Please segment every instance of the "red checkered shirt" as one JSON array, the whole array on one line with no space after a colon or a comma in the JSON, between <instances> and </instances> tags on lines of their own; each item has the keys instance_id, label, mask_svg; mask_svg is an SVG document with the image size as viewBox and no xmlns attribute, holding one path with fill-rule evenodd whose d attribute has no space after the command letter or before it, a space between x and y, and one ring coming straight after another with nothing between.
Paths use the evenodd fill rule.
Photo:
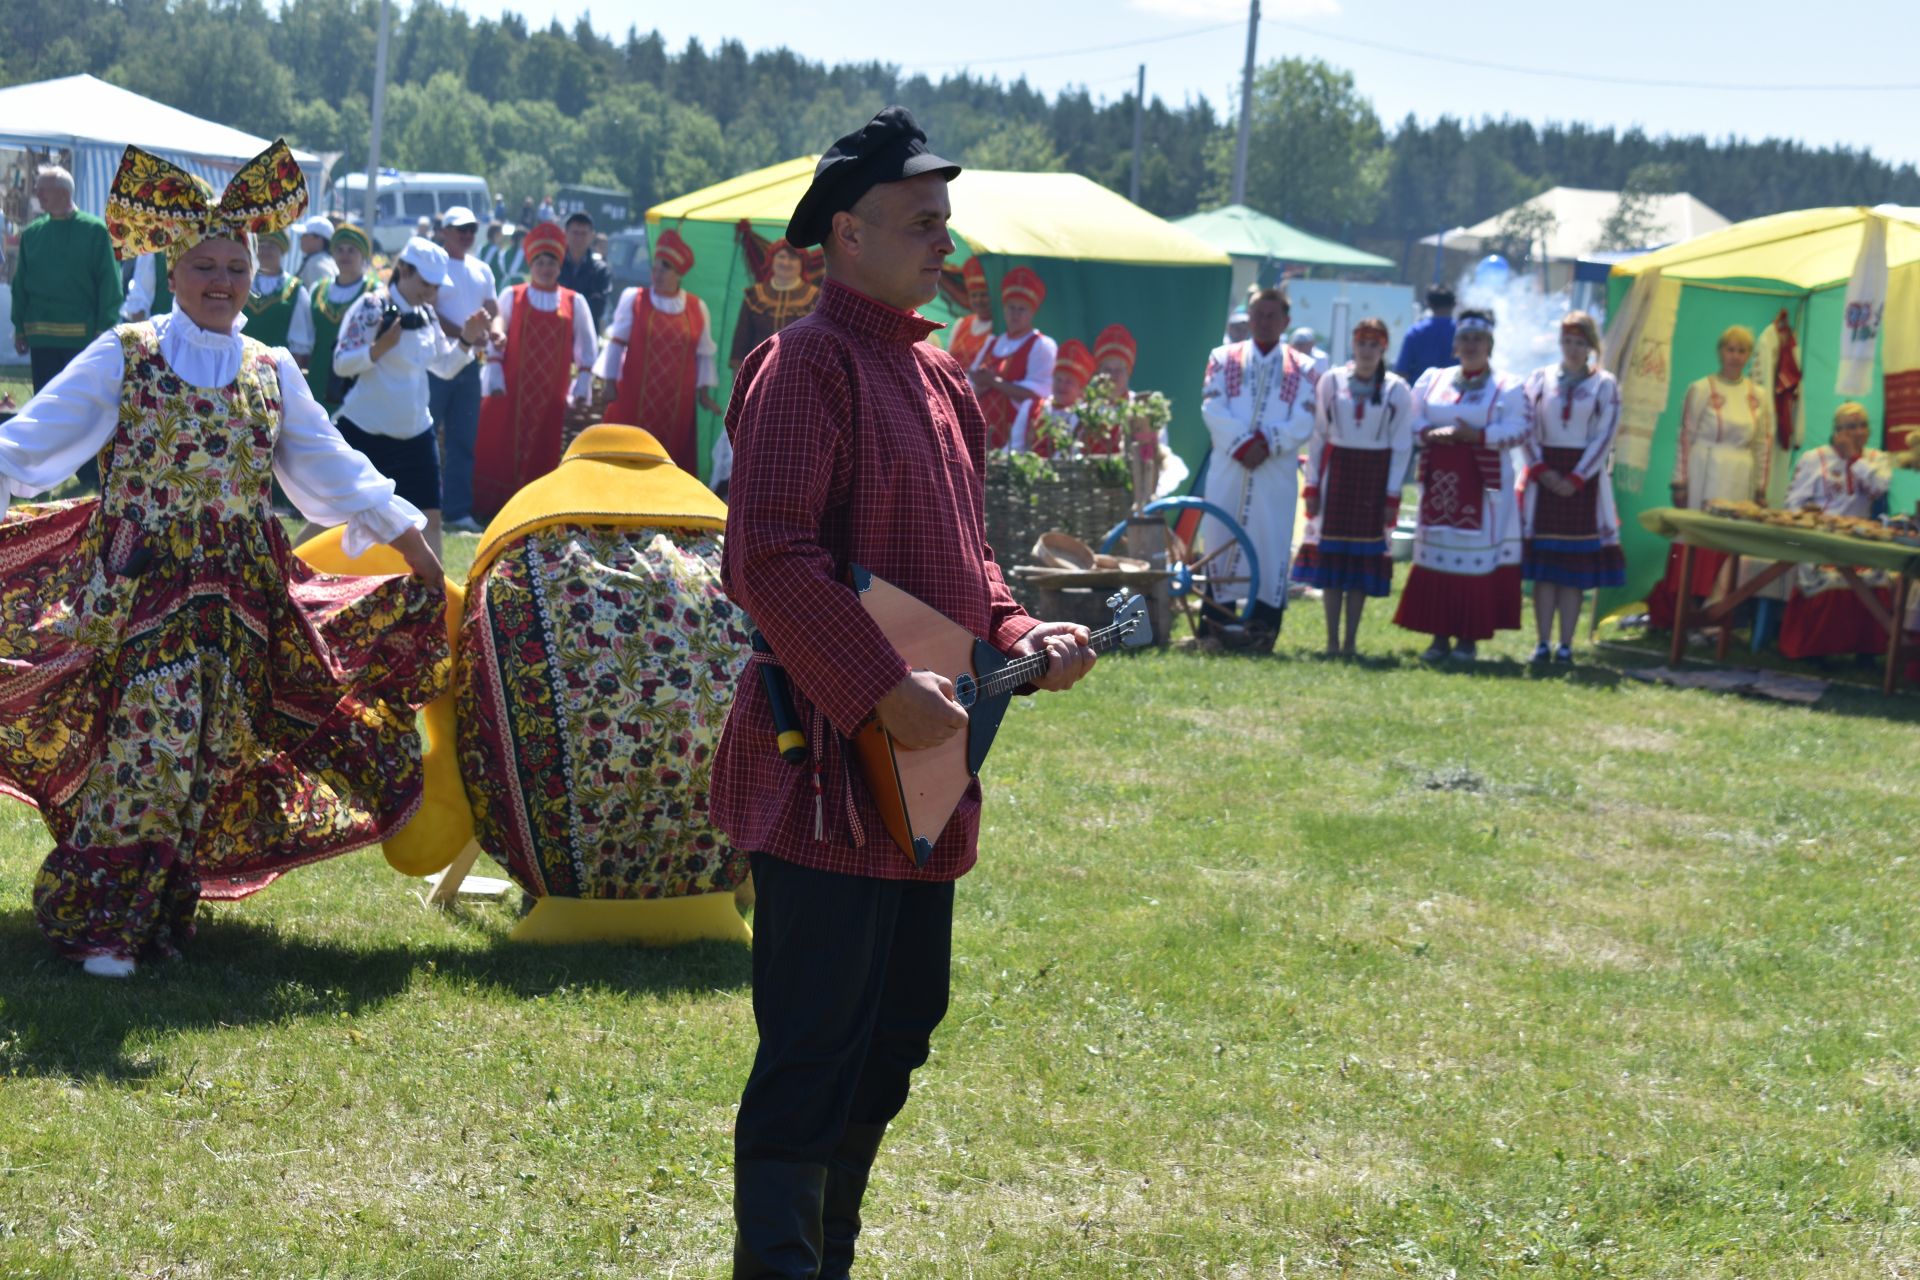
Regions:
<instances>
[{"instance_id":1,"label":"red checkered shirt","mask_svg":"<svg viewBox=\"0 0 1920 1280\"><path fill-rule=\"evenodd\" d=\"M952 880L975 862L981 794L975 783L948 823L924 869L888 837L842 742L910 672L847 584L848 565L857 563L1006 652L1037 623L1014 602L985 539L982 479L987 427L969 384L955 360L923 340L940 325L828 281L816 310L753 350L739 371L726 420L734 451L723 573L724 589L758 624L785 670L814 758L799 767L782 761L757 666L750 666L738 687L711 778L711 814L735 845L823 870L891 879Z\"/></svg>"}]
</instances>

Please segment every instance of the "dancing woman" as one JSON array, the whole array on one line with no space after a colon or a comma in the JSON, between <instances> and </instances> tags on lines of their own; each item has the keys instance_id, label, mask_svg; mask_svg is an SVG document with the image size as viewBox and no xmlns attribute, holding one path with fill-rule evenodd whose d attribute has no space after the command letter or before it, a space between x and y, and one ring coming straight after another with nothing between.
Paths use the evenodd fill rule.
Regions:
<instances>
[{"instance_id":1,"label":"dancing woman","mask_svg":"<svg viewBox=\"0 0 1920 1280\"><path fill-rule=\"evenodd\" d=\"M192 934L197 899L245 897L291 867L377 843L411 816L421 797L422 767L412 711L438 695L449 677L441 568L419 531L425 520L330 424L288 353L242 336L257 235L285 226L305 207L305 184L290 152L280 142L242 168L219 200L201 179L129 146L110 194L107 222L122 257L164 250L175 304L171 313L104 333L0 431L0 476L10 497L40 493L97 452L102 496L11 511L0 530L0 789L36 804L56 843L33 887L37 922L58 950L98 976L130 976L138 959L170 956ZM294 556L270 504L275 477L310 520L344 526L348 553L390 542L413 569L412 576L347 578L318 576Z\"/></svg>"}]
</instances>

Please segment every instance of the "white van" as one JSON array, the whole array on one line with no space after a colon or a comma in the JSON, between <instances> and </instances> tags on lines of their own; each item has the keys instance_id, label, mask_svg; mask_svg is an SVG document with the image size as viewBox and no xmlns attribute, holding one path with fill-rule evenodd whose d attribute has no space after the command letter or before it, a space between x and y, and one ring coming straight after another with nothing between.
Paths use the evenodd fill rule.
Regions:
<instances>
[{"instance_id":1,"label":"white van","mask_svg":"<svg viewBox=\"0 0 1920 1280\"><path fill-rule=\"evenodd\" d=\"M454 206L463 206L474 212L482 224L479 242L483 244L492 203L485 179L477 175L382 170L376 182L376 214L371 236L377 249L390 254L398 251L414 232L420 217L435 218ZM333 182L330 214L357 222L363 218L366 174L354 172Z\"/></svg>"}]
</instances>

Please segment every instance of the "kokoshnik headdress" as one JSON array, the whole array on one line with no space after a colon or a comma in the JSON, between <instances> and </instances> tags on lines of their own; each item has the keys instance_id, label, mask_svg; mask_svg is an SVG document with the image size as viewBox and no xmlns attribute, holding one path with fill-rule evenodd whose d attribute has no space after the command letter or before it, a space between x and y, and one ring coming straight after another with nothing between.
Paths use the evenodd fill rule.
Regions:
<instances>
[{"instance_id":1,"label":"kokoshnik headdress","mask_svg":"<svg viewBox=\"0 0 1920 1280\"><path fill-rule=\"evenodd\" d=\"M127 259L153 252L164 252L170 265L203 240L218 238L237 240L253 252L255 235L285 230L305 211L308 196L305 178L284 139L276 142L240 167L218 198L207 181L137 146L127 146L109 193L105 221L119 258Z\"/></svg>"}]
</instances>

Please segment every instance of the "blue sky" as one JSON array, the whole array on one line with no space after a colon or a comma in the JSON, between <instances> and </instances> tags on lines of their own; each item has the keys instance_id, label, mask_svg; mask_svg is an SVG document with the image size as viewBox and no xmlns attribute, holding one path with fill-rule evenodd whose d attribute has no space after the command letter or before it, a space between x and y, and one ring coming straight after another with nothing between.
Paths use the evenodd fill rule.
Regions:
<instances>
[{"instance_id":1,"label":"blue sky","mask_svg":"<svg viewBox=\"0 0 1920 1280\"><path fill-rule=\"evenodd\" d=\"M1258 55L1307 54L1350 68L1384 120L1449 113L1641 126L1654 133L1793 137L1815 145L1847 143L1900 162L1920 162L1920 63L1912 55L1920 29L1912 0L1849 0L1811 5L1766 0L1712 5L1693 0L1542 3L1478 0L1453 5L1419 0L1264 0ZM828 61L878 59L935 74L966 68L1010 80L1022 75L1047 92L1082 83L1100 98L1127 94L1139 63L1147 63L1148 91L1174 101L1199 93L1222 105L1235 92L1245 39L1246 0L1042 0L1020 4L975 1L907 6L856 0L730 0L708 5L602 0L461 0L476 17L513 9L542 25L556 14L567 24L590 6L596 28L622 35L629 24L658 29L676 49L691 35L709 44L736 36L753 48L785 45L810 58ZM1357 42L1548 71L1683 82L1684 87L1608 84L1448 64ZM1871 92L1787 86L1905 85ZM1775 86L1764 91L1727 88L1731 84Z\"/></svg>"}]
</instances>

